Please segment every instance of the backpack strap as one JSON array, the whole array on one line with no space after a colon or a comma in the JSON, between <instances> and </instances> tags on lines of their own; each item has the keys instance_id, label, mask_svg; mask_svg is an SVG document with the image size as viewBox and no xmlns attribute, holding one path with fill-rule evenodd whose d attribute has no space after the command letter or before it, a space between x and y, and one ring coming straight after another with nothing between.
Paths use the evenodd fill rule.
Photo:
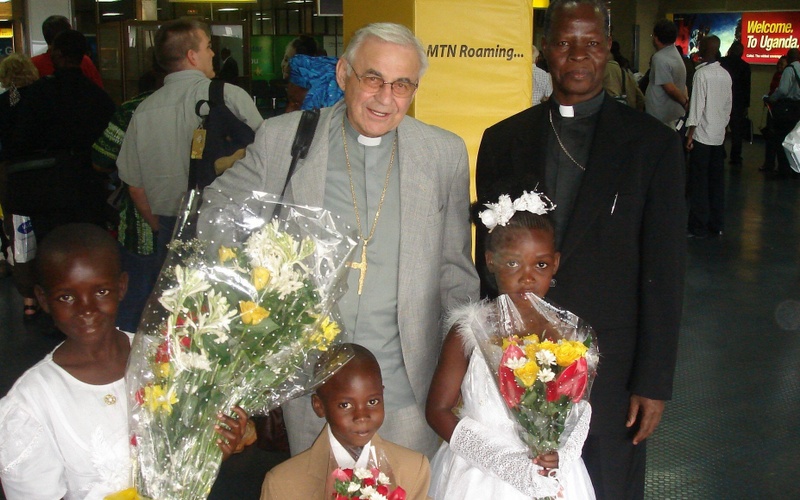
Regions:
<instances>
[{"instance_id":1,"label":"backpack strap","mask_svg":"<svg viewBox=\"0 0 800 500\"><path fill-rule=\"evenodd\" d=\"M315 134L317 124L320 116L320 112L317 108L313 110L304 110L300 119L291 150L292 159L281 194L282 198L285 194L286 190L296 168L298 160L306 158Z\"/></svg>"},{"instance_id":2,"label":"backpack strap","mask_svg":"<svg viewBox=\"0 0 800 500\"><path fill-rule=\"evenodd\" d=\"M216 79L212 79L209 86L209 105L213 107L215 106L224 105L224 80Z\"/></svg>"},{"instance_id":3,"label":"backpack strap","mask_svg":"<svg viewBox=\"0 0 800 500\"><path fill-rule=\"evenodd\" d=\"M196 102L195 111L196 115L204 119L209 115L201 112L203 106L207 104L209 109L216 106L225 105L224 98L224 80L211 79L209 86L209 96L207 100L200 100Z\"/></svg>"}]
</instances>

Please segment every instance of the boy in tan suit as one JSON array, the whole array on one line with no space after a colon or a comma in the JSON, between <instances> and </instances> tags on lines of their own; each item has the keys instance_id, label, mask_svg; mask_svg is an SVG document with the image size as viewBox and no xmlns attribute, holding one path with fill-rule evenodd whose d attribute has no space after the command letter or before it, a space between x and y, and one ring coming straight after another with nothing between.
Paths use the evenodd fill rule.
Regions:
<instances>
[{"instance_id":1,"label":"boy in tan suit","mask_svg":"<svg viewBox=\"0 0 800 500\"><path fill-rule=\"evenodd\" d=\"M422 454L381 439L377 432L384 420L383 386L380 368L376 359L368 349L355 344L345 344L354 351L354 356L321 386L312 397L312 407L318 417L325 418L327 424L310 449L277 466L266 474L262 487L261 500L322 498L333 491L332 471L336 468L351 468L373 466L369 461L371 456L383 459L377 466L393 478L393 485L404 488L409 500L426 499L430 480L429 460Z\"/></svg>"}]
</instances>

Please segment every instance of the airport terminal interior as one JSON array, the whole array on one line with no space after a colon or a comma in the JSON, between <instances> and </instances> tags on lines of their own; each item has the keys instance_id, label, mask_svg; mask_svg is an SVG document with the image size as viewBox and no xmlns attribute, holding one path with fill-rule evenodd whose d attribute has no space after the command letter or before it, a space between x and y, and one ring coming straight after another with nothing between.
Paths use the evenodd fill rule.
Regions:
<instances>
[{"instance_id":1,"label":"airport terminal interior","mask_svg":"<svg viewBox=\"0 0 800 500\"><path fill-rule=\"evenodd\" d=\"M648 443L646 498L654 500L781 499L800 498L800 461L796 458L800 443L800 271L800 179L776 178L757 170L763 161L764 145L757 135L753 143L744 142L744 162L741 170L726 169L726 226L722 236L690 241L682 325L673 401L668 402L660 427ZM0 278L0 394L5 394L15 379L60 342L46 316L29 323L22 320L22 301L8 277ZM283 453L263 450L253 445L224 464L210 499L257 499L264 472L287 456Z\"/></svg>"},{"instance_id":2,"label":"airport terminal interior","mask_svg":"<svg viewBox=\"0 0 800 500\"><path fill-rule=\"evenodd\" d=\"M759 171L764 159L764 141L758 130L767 123L761 99L775 70L774 65L753 65L749 136L744 140L742 165L725 164L725 226L721 235L689 239L683 313L673 399L668 402L659 428L647 442L646 499L651 500L783 499L800 498L800 299L800 175ZM287 103L286 76L280 73L284 47L301 34L311 34L327 55L340 56L348 25L341 15L342 2L323 0L259 0L247 3L186 3L181 0L58 0L69 5L78 29L87 34L107 90L117 104L136 95L138 76L147 70L154 32L167 14L201 16L211 21L215 52L227 47L241 63L237 83L249 91L265 119L282 113ZM612 21L627 27L617 36L635 71L645 72L652 50L647 39L656 18L668 13L768 11L798 11L797 0L707 0L611 0ZM6 272L0 276L0 397L4 396L17 378L63 340L45 313L23 321L23 301ZM265 472L288 457L287 453L253 445L225 462L209 499L257 499ZM44 20L49 0L0 0L0 51L43 49L26 18ZM147 21L135 18L145 4L151 10ZM534 31L539 28L541 10L535 10Z\"/></svg>"}]
</instances>

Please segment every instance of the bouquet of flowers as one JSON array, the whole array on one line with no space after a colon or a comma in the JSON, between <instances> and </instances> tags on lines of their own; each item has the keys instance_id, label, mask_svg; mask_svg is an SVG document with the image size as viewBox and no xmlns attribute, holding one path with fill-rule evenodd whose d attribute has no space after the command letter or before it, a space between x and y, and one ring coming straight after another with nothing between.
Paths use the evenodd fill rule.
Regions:
<instances>
[{"instance_id":1,"label":"bouquet of flowers","mask_svg":"<svg viewBox=\"0 0 800 500\"><path fill-rule=\"evenodd\" d=\"M500 296L496 301L496 307L485 324L477 325L474 329L481 351L489 366L495 373L500 392L520 430L520 437L530 448L532 457L558 449L568 416L575 403L588 399L599 357L594 333L591 327L575 315L557 307L529 292L519 297Z\"/></svg>"},{"instance_id":2,"label":"bouquet of flowers","mask_svg":"<svg viewBox=\"0 0 800 500\"><path fill-rule=\"evenodd\" d=\"M337 339L339 328L331 310L341 293L346 261L355 246L355 239L338 232L328 211L284 205L281 219L272 218L277 203L271 195L255 194L243 203L205 210L198 223L199 196L190 193L167 259L136 336L126 376L131 408L131 440L137 455L136 486L141 495L159 500L206 498L219 470L221 457L214 428L218 414L237 404L251 414L265 411L316 386L338 366L334 363L326 374L314 368L317 355Z\"/></svg>"},{"instance_id":3,"label":"bouquet of flowers","mask_svg":"<svg viewBox=\"0 0 800 500\"><path fill-rule=\"evenodd\" d=\"M335 500L363 499L368 500L406 500L406 493L401 487L391 488L391 479L376 467L366 468L344 469L338 468L333 471L332 476L334 483L334 493L332 497Z\"/></svg>"}]
</instances>

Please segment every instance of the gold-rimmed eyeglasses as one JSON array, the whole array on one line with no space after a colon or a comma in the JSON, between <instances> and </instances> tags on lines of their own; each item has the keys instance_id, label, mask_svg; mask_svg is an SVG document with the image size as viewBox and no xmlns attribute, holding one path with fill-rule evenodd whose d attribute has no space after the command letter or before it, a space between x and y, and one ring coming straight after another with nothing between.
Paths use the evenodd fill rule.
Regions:
<instances>
[{"instance_id":1,"label":"gold-rimmed eyeglasses","mask_svg":"<svg viewBox=\"0 0 800 500\"><path fill-rule=\"evenodd\" d=\"M398 80L391 82L384 81L381 77L367 74L363 75L359 75L348 61L348 64L359 83L361 90L372 93L377 93L385 85L389 85L394 96L402 98L412 96L420 84L402 80Z\"/></svg>"}]
</instances>

